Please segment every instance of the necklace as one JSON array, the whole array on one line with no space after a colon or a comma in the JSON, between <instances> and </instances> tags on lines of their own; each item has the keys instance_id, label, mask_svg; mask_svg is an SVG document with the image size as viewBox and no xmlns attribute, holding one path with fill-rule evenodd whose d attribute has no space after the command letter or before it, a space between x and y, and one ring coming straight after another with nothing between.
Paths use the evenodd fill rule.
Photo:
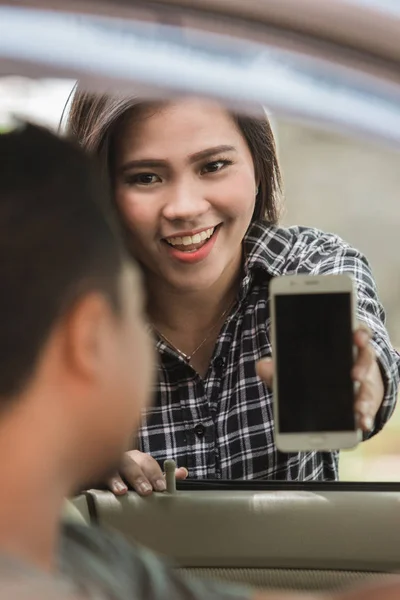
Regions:
<instances>
[{"instance_id":1,"label":"necklace","mask_svg":"<svg viewBox=\"0 0 400 600\"><path fill-rule=\"evenodd\" d=\"M214 330L221 322L227 313L231 311L236 301L234 301L222 312L218 319L210 329L204 339L200 343L192 352L191 354L187 354L182 351L178 348L163 334L152 324L152 328L158 336L172 348L176 351L178 355L182 358L189 364L190 364L193 358L203 346L207 341Z\"/></svg>"}]
</instances>

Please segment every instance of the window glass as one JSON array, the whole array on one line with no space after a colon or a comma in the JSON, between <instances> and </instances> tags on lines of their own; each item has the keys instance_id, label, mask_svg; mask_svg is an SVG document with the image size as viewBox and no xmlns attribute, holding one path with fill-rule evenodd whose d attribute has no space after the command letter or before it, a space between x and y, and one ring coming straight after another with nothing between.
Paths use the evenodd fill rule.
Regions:
<instances>
[{"instance_id":1,"label":"window glass","mask_svg":"<svg viewBox=\"0 0 400 600\"><path fill-rule=\"evenodd\" d=\"M395 347L400 348L399 270L397 244L400 216L398 208L400 125L400 92L389 60L358 61L359 55L326 40L319 47L316 40L307 46L307 39L283 37L277 44L269 31L254 27L254 42L242 31L243 39L235 39L240 27L218 27L218 20L197 22L192 13L166 25L146 13L139 22L42 12L26 12L3 8L0 20L0 66L7 75L15 68L16 76L0 79L0 127L7 127L13 113L58 130L76 76L80 75L89 89L102 90L112 88L121 93L137 93L147 98L167 97L171 94L211 95L232 107L253 114L255 105L262 103L270 114L284 176L285 210L281 222L283 226L305 225L337 234L368 257L387 316L387 327ZM400 456L400 411L398 407L384 430L354 451L342 452L340 458L340 479L361 481L398 480ZM198 437L206 435L201 422L196 427ZM53 54L47 53L50 46L55 49ZM207 34L208 27L213 29L212 35ZM54 79L43 79L50 73ZM25 79L23 74L37 79Z\"/></svg>"}]
</instances>

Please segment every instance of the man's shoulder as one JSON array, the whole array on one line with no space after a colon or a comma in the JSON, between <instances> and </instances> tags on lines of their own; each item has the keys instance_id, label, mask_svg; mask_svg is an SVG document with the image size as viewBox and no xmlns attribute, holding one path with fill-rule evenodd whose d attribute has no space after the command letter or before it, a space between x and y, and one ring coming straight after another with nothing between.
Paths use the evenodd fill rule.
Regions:
<instances>
[{"instance_id":1,"label":"man's shoulder","mask_svg":"<svg viewBox=\"0 0 400 600\"><path fill-rule=\"evenodd\" d=\"M68 523L63 526L61 552L62 567L68 568L82 566L86 568L103 562L111 568L117 567L118 570L139 568L143 561L150 552L134 544L130 544L125 538L116 532L94 525L87 526L86 524L74 523Z\"/></svg>"},{"instance_id":2,"label":"man's shoulder","mask_svg":"<svg viewBox=\"0 0 400 600\"><path fill-rule=\"evenodd\" d=\"M116 598L133 597L133 581L139 578L137 571L143 566L135 547L127 543L124 538L110 531L95 526L73 523L64 524L62 534L59 560L62 573L76 584L78 588L89 594L94 590L99 591L106 598Z\"/></svg>"},{"instance_id":3,"label":"man's shoulder","mask_svg":"<svg viewBox=\"0 0 400 600\"><path fill-rule=\"evenodd\" d=\"M168 561L162 560L149 550L139 545L130 543L117 533L94 526L75 524L66 524L63 532L60 565L64 574L74 581L79 588L86 591L99 590L105 598L122 599L131 598L153 600L169 597L180 600L248 600L251 595L248 589L219 583L198 581L181 576Z\"/></svg>"}]
</instances>

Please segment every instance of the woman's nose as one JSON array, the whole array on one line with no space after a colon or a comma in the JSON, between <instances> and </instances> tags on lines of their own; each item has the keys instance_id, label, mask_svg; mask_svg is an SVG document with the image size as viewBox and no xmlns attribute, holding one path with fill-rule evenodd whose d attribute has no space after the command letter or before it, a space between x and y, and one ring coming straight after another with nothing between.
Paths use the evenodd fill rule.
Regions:
<instances>
[{"instance_id":1,"label":"woman's nose","mask_svg":"<svg viewBox=\"0 0 400 600\"><path fill-rule=\"evenodd\" d=\"M171 220L189 221L202 215L209 209L209 203L198 190L193 189L193 186L181 186L174 186L169 192L163 208L163 215L166 219Z\"/></svg>"}]
</instances>

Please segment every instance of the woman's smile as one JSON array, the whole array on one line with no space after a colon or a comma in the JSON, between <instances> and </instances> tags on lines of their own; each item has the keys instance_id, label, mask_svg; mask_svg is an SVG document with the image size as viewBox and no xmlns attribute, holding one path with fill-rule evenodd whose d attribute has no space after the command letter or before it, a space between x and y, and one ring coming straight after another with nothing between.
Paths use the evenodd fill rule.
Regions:
<instances>
[{"instance_id":1,"label":"woman's smile","mask_svg":"<svg viewBox=\"0 0 400 600\"><path fill-rule=\"evenodd\" d=\"M163 238L162 241L167 252L172 259L188 264L194 264L202 261L209 256L214 247L220 229L222 224L199 230L191 234L187 232L180 233L172 237Z\"/></svg>"}]
</instances>

